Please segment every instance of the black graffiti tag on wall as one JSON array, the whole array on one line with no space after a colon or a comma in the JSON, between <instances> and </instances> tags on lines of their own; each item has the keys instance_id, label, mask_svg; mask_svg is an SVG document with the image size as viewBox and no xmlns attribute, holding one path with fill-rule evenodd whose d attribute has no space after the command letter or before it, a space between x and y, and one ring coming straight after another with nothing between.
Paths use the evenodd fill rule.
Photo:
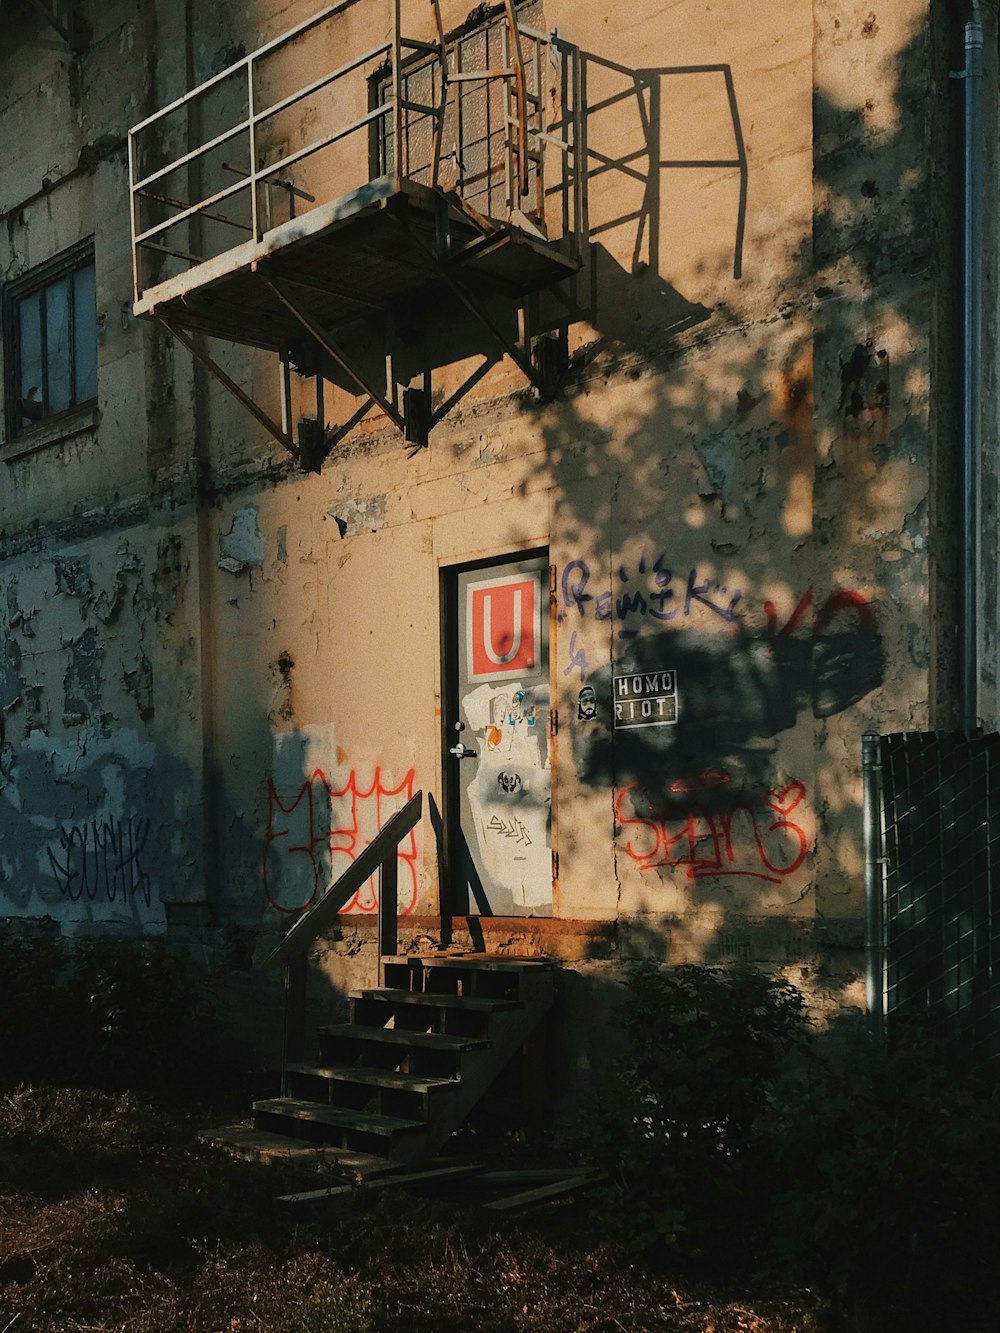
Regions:
<instances>
[{"instance_id":1,"label":"black graffiti tag on wall","mask_svg":"<svg viewBox=\"0 0 1000 1333\"><path fill-rule=\"evenodd\" d=\"M149 873L143 869L141 858L150 834L150 819L132 815L123 820L111 815L63 828L59 836L59 852L48 849L49 862L63 896L71 901L88 900L126 903L140 899L147 908L151 905L152 885Z\"/></svg>"}]
</instances>

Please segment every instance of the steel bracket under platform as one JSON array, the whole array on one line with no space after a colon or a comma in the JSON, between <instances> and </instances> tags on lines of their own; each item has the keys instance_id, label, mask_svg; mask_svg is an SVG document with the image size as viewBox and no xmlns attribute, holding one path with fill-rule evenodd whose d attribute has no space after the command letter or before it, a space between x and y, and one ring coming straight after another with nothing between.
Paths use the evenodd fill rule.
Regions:
<instances>
[{"instance_id":1,"label":"steel bracket under platform","mask_svg":"<svg viewBox=\"0 0 1000 1333\"><path fill-rule=\"evenodd\" d=\"M331 451L375 407L401 432L413 452L428 445L430 432L506 356L544 400L554 395L565 373L567 360L566 324L535 333L528 312L535 293L554 288L579 268L574 257L533 230L481 217L454 193L387 178L338 203L329 218L314 215L268 233L263 243L225 263L209 264L151 290L136 312L154 317L307 471L318 472ZM282 410L280 422L225 372L197 334L271 351L278 357ZM296 431L291 420L291 370L316 381L316 416L300 420ZM482 359L443 401L433 405L434 370L478 356ZM361 399L359 406L337 425L326 423L324 382L335 384ZM422 351L415 351L416 340L390 333L396 324L418 325ZM454 342L459 323L468 331L468 343Z\"/></svg>"}]
</instances>

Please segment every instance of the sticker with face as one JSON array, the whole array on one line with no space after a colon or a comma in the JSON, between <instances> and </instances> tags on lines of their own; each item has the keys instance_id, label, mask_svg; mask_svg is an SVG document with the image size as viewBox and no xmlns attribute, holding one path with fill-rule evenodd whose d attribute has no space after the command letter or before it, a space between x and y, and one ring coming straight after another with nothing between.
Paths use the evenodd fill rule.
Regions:
<instances>
[{"instance_id":1,"label":"sticker with face","mask_svg":"<svg viewBox=\"0 0 1000 1333\"><path fill-rule=\"evenodd\" d=\"M501 790L507 794L511 794L519 790L522 784L520 775L506 771L502 771L498 776L498 784Z\"/></svg>"},{"instance_id":2,"label":"sticker with face","mask_svg":"<svg viewBox=\"0 0 1000 1333\"><path fill-rule=\"evenodd\" d=\"M587 685L580 690L578 698L578 720L593 720L597 714L597 702L596 693L592 686Z\"/></svg>"},{"instance_id":3,"label":"sticker with face","mask_svg":"<svg viewBox=\"0 0 1000 1333\"><path fill-rule=\"evenodd\" d=\"M533 727L536 723L535 706L526 703L525 693L521 690L516 690L512 699L509 717L509 726L516 727L519 723L526 722L529 727Z\"/></svg>"}]
</instances>

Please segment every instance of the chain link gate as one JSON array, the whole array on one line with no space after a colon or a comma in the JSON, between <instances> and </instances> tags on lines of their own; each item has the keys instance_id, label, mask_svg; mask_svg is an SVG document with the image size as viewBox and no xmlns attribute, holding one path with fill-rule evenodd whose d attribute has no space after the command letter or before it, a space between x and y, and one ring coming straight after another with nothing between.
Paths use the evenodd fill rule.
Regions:
<instances>
[{"instance_id":1,"label":"chain link gate","mask_svg":"<svg viewBox=\"0 0 1000 1333\"><path fill-rule=\"evenodd\" d=\"M909 1023L967 1039L979 1060L1000 1057L1000 916L994 888L1000 885L1000 736L926 733L866 734L864 744L867 924L869 1009L876 1029L890 1034Z\"/></svg>"}]
</instances>

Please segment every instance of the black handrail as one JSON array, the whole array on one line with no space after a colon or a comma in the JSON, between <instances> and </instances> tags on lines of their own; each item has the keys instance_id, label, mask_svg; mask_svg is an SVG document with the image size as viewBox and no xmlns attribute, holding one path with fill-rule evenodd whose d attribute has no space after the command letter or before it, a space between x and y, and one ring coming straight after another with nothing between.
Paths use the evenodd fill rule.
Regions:
<instances>
[{"instance_id":1,"label":"black handrail","mask_svg":"<svg viewBox=\"0 0 1000 1333\"><path fill-rule=\"evenodd\" d=\"M418 791L388 822L364 850L313 905L302 914L265 961L265 965L280 961L285 963L285 1004L282 1061L282 1096L287 1096L287 1070L289 1064L301 1060L304 1052L306 986L308 953L317 937L333 925L339 912L376 870L380 870L378 932L379 982L381 978L382 958L395 954L398 944L398 872L397 857L398 845L421 818L423 791Z\"/></svg>"}]
</instances>

